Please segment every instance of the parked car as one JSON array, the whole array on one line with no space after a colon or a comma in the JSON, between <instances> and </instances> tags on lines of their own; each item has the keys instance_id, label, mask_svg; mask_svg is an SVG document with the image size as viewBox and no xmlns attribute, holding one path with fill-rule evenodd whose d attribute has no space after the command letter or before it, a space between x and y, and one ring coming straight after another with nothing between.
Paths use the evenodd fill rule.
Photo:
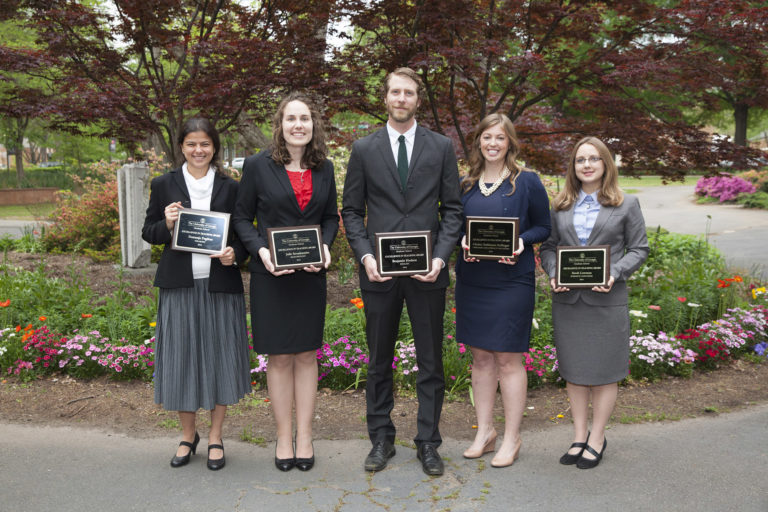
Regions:
<instances>
[{"instance_id":1,"label":"parked car","mask_svg":"<svg viewBox=\"0 0 768 512\"><path fill-rule=\"evenodd\" d=\"M237 157L232 159L232 162L231 167L238 170L242 170L245 158L243 157Z\"/></svg>"}]
</instances>

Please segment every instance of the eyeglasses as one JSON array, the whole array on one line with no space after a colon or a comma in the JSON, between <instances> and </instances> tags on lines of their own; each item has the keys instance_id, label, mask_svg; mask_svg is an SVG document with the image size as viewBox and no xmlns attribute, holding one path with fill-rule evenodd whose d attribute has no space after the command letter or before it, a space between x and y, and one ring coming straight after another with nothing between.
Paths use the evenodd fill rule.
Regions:
<instances>
[{"instance_id":1,"label":"eyeglasses","mask_svg":"<svg viewBox=\"0 0 768 512\"><path fill-rule=\"evenodd\" d=\"M579 157L575 159L575 164L580 166L585 164L588 160L590 164L594 165L602 161L602 157L592 156L588 158L583 157Z\"/></svg>"}]
</instances>

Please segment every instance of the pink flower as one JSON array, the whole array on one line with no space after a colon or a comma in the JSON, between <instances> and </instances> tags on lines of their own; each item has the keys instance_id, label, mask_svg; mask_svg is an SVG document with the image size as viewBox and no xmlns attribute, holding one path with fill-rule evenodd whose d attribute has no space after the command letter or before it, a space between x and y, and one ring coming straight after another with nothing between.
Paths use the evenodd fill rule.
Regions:
<instances>
[{"instance_id":1,"label":"pink flower","mask_svg":"<svg viewBox=\"0 0 768 512\"><path fill-rule=\"evenodd\" d=\"M657 311L661 310L661 307L657 305L649 305L648 308L653 310Z\"/></svg>"}]
</instances>

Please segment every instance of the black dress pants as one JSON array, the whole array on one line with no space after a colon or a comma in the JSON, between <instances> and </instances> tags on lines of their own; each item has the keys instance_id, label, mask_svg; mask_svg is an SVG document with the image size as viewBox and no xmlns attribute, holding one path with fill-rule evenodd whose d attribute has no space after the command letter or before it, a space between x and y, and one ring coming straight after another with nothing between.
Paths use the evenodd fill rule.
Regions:
<instances>
[{"instance_id":1,"label":"black dress pants","mask_svg":"<svg viewBox=\"0 0 768 512\"><path fill-rule=\"evenodd\" d=\"M394 406L393 391L393 357L403 303L406 304L414 336L418 369L417 384L418 407L416 445L427 442L439 445L441 440L438 426L444 398L445 388L442 354L443 334L443 319L445 307L445 288L425 289L421 283L409 277L396 277L393 288L384 292L362 290L366 320L366 331L370 359L368 371L366 392L368 432L372 442L384 440L395 443L395 427L391 419L391 412Z\"/></svg>"}]
</instances>

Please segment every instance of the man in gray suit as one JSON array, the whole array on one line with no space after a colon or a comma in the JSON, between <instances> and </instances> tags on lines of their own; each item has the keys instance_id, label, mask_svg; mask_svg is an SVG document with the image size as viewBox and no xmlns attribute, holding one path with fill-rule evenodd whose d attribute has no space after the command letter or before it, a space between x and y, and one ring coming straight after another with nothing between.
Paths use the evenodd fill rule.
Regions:
<instances>
[{"instance_id":1,"label":"man in gray suit","mask_svg":"<svg viewBox=\"0 0 768 512\"><path fill-rule=\"evenodd\" d=\"M411 320L418 365L417 392L419 403L415 443L424 471L430 475L443 475L443 463L437 451L441 439L438 426L445 390L442 356L445 292L449 279L447 264L458 239L462 222L462 204L460 200L457 164L453 147L449 139L417 124L414 116L423 96L424 86L418 74L409 68L399 68L385 78L384 89L388 118L387 126L354 143L348 165L343 197L342 217L348 240L360 263L360 282L366 317L366 332L370 358L366 389L368 430L373 446L365 461L365 470L381 471L394 454L395 428L390 416L394 404L392 363L399 322L404 300ZM432 238L432 270L426 274L404 277L380 276L375 259L374 245L375 233L430 230Z\"/></svg>"}]
</instances>

